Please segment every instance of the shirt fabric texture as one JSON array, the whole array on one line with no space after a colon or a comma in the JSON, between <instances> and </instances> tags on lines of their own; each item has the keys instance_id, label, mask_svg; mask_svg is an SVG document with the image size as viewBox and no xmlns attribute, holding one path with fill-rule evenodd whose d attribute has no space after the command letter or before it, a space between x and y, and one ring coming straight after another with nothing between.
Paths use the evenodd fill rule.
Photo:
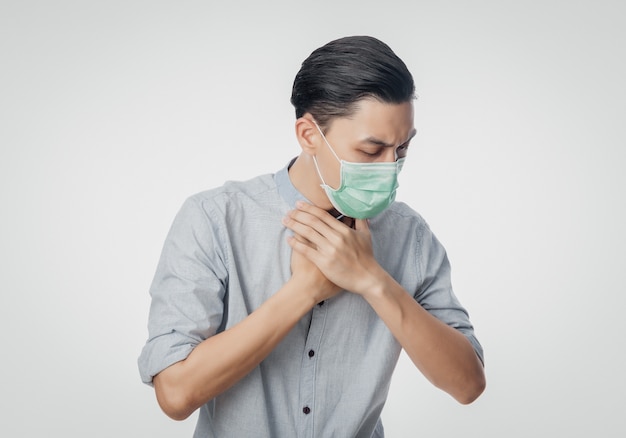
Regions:
<instances>
[{"instance_id":1,"label":"shirt fabric texture","mask_svg":"<svg viewBox=\"0 0 626 438\"><path fill-rule=\"evenodd\" d=\"M151 385L153 376L174 363L185 359L200 342L235 325L260 306L290 278L291 249L286 240L291 233L280 221L298 200L306 200L291 183L286 166L275 174L262 175L246 182L227 182L221 187L189 197L178 212L166 239L150 291L151 297L147 340L138 361L142 381ZM238 383L200 408L194 438L305 437L384 437L380 416L401 348L384 323L360 295L343 292L317 305L300 321L265 359ZM483 353L467 314L453 293L450 278L450 266L444 249L421 216L402 202L395 203L370 221L374 255L383 268L432 315L465 334L482 361Z\"/></svg>"}]
</instances>

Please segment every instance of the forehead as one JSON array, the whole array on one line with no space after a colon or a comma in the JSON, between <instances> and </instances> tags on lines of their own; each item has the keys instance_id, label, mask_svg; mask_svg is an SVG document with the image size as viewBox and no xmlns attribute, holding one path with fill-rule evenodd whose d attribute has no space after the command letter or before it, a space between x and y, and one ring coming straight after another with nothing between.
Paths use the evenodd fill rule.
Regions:
<instances>
[{"instance_id":1,"label":"forehead","mask_svg":"<svg viewBox=\"0 0 626 438\"><path fill-rule=\"evenodd\" d=\"M412 101L397 104L393 103L386 103L373 99L364 99L358 102L352 115L348 117L337 118L332 121L327 132L328 135L360 137L374 137L391 144L401 143L411 136L414 129L414 113Z\"/></svg>"}]
</instances>

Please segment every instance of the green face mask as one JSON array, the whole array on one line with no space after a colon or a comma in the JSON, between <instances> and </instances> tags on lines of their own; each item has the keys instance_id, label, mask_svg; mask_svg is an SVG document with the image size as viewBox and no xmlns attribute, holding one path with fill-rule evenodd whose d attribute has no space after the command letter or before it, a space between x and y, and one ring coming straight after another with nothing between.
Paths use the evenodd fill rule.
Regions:
<instances>
[{"instance_id":1,"label":"green face mask","mask_svg":"<svg viewBox=\"0 0 626 438\"><path fill-rule=\"evenodd\" d=\"M396 162L372 163L361 163L349 162L339 159L335 152L326 139L320 128L316 125L321 135L335 157L340 163L340 185L336 190L326 184L322 176L315 156L313 157L316 168L322 182L321 186L325 191L331 203L342 215L358 219L365 219L375 216L387 208L395 199L396 191L399 186L397 178L406 158L399 158Z\"/></svg>"}]
</instances>

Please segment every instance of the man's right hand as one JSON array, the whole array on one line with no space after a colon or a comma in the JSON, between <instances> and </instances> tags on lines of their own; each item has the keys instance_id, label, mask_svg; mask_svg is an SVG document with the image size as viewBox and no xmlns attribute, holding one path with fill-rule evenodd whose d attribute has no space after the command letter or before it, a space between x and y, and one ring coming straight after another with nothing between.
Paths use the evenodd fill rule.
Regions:
<instances>
[{"instance_id":1,"label":"man's right hand","mask_svg":"<svg viewBox=\"0 0 626 438\"><path fill-rule=\"evenodd\" d=\"M309 312L316 304L337 294L342 290L326 278L316 266L301 254L293 251L291 260L292 278L258 308L240 322L224 331L206 339L196 346L186 359L175 363L153 377L153 381L159 404L165 413L172 418L179 420L186 418L198 408L223 392L239 381L263 360L289 332L301 318Z\"/></svg>"},{"instance_id":2,"label":"man's right hand","mask_svg":"<svg viewBox=\"0 0 626 438\"><path fill-rule=\"evenodd\" d=\"M326 278L315 264L310 261L303 255L297 251L292 250L291 262L292 280L300 283L297 284L305 291L314 295L315 302L318 303L337 295L342 289ZM296 236L291 239L303 239L299 236Z\"/></svg>"}]
</instances>

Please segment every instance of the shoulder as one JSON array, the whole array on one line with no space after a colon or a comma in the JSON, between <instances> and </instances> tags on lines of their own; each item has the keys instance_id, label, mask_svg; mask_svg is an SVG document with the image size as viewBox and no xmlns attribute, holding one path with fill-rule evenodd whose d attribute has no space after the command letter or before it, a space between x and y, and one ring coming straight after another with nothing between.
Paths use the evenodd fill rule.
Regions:
<instances>
[{"instance_id":1,"label":"shoulder","mask_svg":"<svg viewBox=\"0 0 626 438\"><path fill-rule=\"evenodd\" d=\"M417 221L420 222L424 222L423 218L417 211L412 208L407 204L403 202L395 201L390 206L386 211L390 214L395 216Z\"/></svg>"},{"instance_id":2,"label":"shoulder","mask_svg":"<svg viewBox=\"0 0 626 438\"><path fill-rule=\"evenodd\" d=\"M221 186L196 193L188 197L184 204L192 208L199 208L207 213L211 211L223 211L234 205L244 204L248 201L253 200L258 203L266 203L277 202L278 195L273 174L264 174L245 181L227 181Z\"/></svg>"},{"instance_id":3,"label":"shoulder","mask_svg":"<svg viewBox=\"0 0 626 438\"><path fill-rule=\"evenodd\" d=\"M216 201L222 198L232 195L237 195L241 194L251 196L257 196L264 193L275 191L276 185L274 181L273 174L264 174L245 181L227 181L221 186L206 190L196 193L189 197L190 200L201 203L207 201Z\"/></svg>"},{"instance_id":4,"label":"shoulder","mask_svg":"<svg viewBox=\"0 0 626 438\"><path fill-rule=\"evenodd\" d=\"M413 229L421 233L424 229L428 229L428 225L425 219L415 210L405 203L396 201L389 206L385 211L373 219L374 223L378 224L384 228L389 227L396 230L399 229Z\"/></svg>"},{"instance_id":5,"label":"shoulder","mask_svg":"<svg viewBox=\"0 0 626 438\"><path fill-rule=\"evenodd\" d=\"M399 246L403 246L407 244L411 241L416 245L415 248L418 253L426 251L430 248L442 246L441 245L427 221L422 215L405 203L396 201L390 205L390 207L372 220L371 227L376 230L385 238Z\"/></svg>"}]
</instances>

